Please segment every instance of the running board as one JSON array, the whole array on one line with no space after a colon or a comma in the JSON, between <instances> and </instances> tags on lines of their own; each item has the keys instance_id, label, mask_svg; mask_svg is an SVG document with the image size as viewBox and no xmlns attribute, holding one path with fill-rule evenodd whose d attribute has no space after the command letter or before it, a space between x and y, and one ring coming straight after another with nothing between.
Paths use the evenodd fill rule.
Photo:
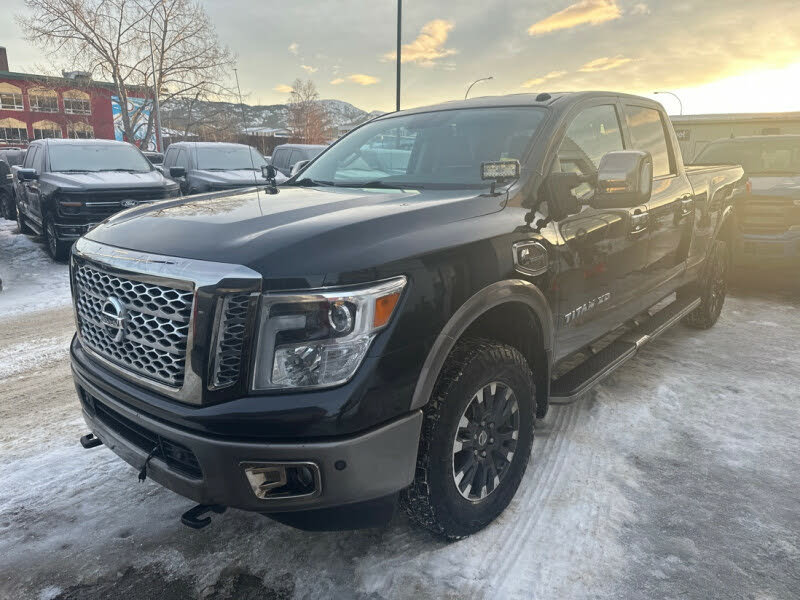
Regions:
<instances>
[{"instance_id":1,"label":"running board","mask_svg":"<svg viewBox=\"0 0 800 600\"><path fill-rule=\"evenodd\" d=\"M700 298L676 300L649 318L645 322L604 348L576 367L552 382L550 392L550 405L570 404L583 393L609 375L637 353L640 348L655 338L696 308L700 303Z\"/></svg>"}]
</instances>

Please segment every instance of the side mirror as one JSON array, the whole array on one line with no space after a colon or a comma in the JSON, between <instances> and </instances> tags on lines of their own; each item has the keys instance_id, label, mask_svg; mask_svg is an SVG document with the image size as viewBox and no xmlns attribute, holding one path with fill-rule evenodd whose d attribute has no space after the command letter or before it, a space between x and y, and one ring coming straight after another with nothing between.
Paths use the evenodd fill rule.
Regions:
<instances>
[{"instance_id":1,"label":"side mirror","mask_svg":"<svg viewBox=\"0 0 800 600\"><path fill-rule=\"evenodd\" d=\"M33 180L38 179L38 174L36 169L30 168L18 168L17 171L17 177L19 181L29 181Z\"/></svg>"},{"instance_id":2,"label":"side mirror","mask_svg":"<svg viewBox=\"0 0 800 600\"><path fill-rule=\"evenodd\" d=\"M170 177L175 178L182 178L186 176L186 170L184 167L174 166L169 168Z\"/></svg>"},{"instance_id":3,"label":"side mirror","mask_svg":"<svg viewBox=\"0 0 800 600\"><path fill-rule=\"evenodd\" d=\"M300 160L294 164L291 168L290 173L290 177L291 177L301 172L310 161L308 160Z\"/></svg>"},{"instance_id":4,"label":"side mirror","mask_svg":"<svg viewBox=\"0 0 800 600\"><path fill-rule=\"evenodd\" d=\"M164 174L164 170L162 165L153 165L154 169L161 173L163 176Z\"/></svg>"},{"instance_id":5,"label":"side mirror","mask_svg":"<svg viewBox=\"0 0 800 600\"><path fill-rule=\"evenodd\" d=\"M277 173L277 169L271 164L267 164L261 166L262 175L265 179L270 180L275 180Z\"/></svg>"},{"instance_id":6,"label":"side mirror","mask_svg":"<svg viewBox=\"0 0 800 600\"><path fill-rule=\"evenodd\" d=\"M649 202L652 191L653 169L652 157L649 152L630 150L606 153L601 159L598 168L596 188L590 204L594 208L630 208Z\"/></svg>"}]
</instances>

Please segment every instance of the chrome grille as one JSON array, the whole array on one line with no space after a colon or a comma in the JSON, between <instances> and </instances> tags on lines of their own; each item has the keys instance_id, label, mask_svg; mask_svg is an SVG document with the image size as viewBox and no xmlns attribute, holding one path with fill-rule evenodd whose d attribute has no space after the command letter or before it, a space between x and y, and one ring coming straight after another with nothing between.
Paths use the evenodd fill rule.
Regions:
<instances>
[{"instance_id":1,"label":"chrome grille","mask_svg":"<svg viewBox=\"0 0 800 600\"><path fill-rule=\"evenodd\" d=\"M77 263L74 270L77 315L82 341L101 356L125 368L170 386L178 388L183 384L187 344L194 292L159 285L155 285L107 273L83 263ZM109 298L115 298L125 307L123 338L117 342L104 324L102 316L103 308Z\"/></svg>"},{"instance_id":2,"label":"chrome grille","mask_svg":"<svg viewBox=\"0 0 800 600\"><path fill-rule=\"evenodd\" d=\"M227 387L237 382L240 376L243 345L250 298L249 294L228 295L223 301L218 332L218 342L215 357L215 365L212 382L215 388Z\"/></svg>"},{"instance_id":3,"label":"chrome grille","mask_svg":"<svg viewBox=\"0 0 800 600\"><path fill-rule=\"evenodd\" d=\"M783 233L791 226L800 224L800 207L794 205L791 198L749 195L744 197L737 207L739 214L739 226L744 233L769 235Z\"/></svg>"}]
</instances>

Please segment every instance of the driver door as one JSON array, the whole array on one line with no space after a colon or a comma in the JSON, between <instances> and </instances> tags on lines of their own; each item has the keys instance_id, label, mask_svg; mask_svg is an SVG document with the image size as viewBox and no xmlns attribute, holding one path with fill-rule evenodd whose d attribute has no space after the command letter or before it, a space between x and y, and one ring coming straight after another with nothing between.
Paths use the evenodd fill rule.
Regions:
<instances>
[{"instance_id":1,"label":"driver door","mask_svg":"<svg viewBox=\"0 0 800 600\"><path fill-rule=\"evenodd\" d=\"M645 283L643 271L646 265L648 238L645 207L613 209L595 209L587 204L594 192L592 184L584 183L571 191L581 202L580 211L555 222L561 238L558 274L555 283L558 294L558 316L556 328L556 358L562 358L580 349L634 316L638 311L636 300ZM552 169L556 171L571 172L592 176L596 175L600 160L606 153L625 149L618 106L611 98L580 107L568 126L561 141Z\"/></svg>"}]
</instances>

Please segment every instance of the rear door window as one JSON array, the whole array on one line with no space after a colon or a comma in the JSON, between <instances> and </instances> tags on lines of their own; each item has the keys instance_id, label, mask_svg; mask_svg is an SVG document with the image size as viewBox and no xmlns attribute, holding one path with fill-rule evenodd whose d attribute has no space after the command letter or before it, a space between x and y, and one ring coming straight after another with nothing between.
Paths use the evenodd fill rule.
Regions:
<instances>
[{"instance_id":1,"label":"rear door window","mask_svg":"<svg viewBox=\"0 0 800 600\"><path fill-rule=\"evenodd\" d=\"M669 148L666 138L664 125L661 114L658 110L634 105L624 105L624 112L631 138L633 149L650 152L653 160L653 168L654 178L674 173L671 164Z\"/></svg>"}]
</instances>

